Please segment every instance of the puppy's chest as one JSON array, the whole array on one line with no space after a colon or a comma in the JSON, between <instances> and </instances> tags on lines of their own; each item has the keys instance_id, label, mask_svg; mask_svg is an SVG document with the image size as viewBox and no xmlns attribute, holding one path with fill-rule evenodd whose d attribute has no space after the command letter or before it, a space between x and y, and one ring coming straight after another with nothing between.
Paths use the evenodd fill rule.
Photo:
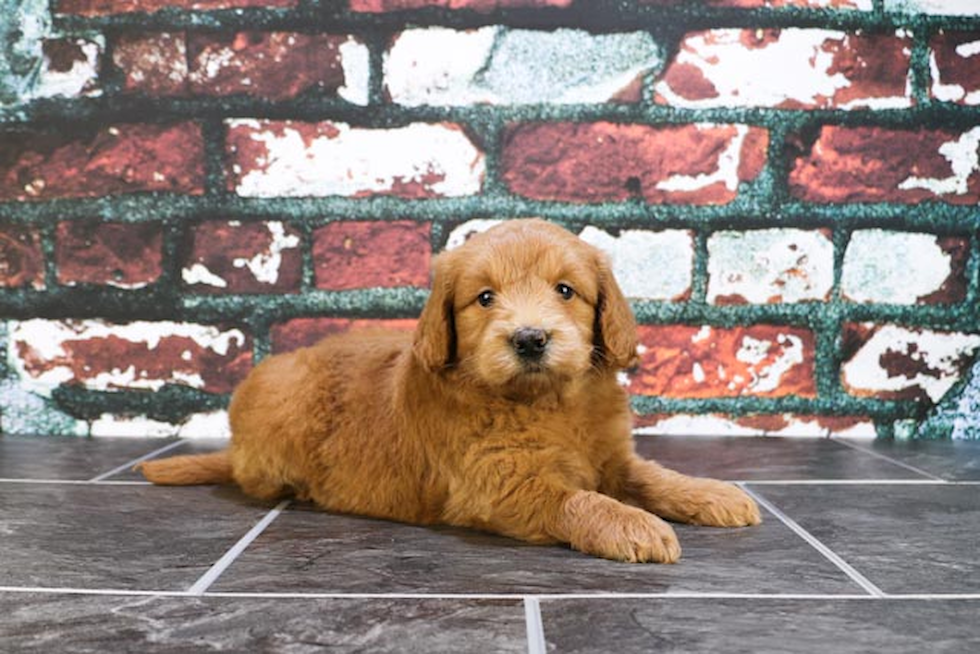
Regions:
<instances>
[{"instance_id":1,"label":"puppy's chest","mask_svg":"<svg viewBox=\"0 0 980 654\"><path fill-rule=\"evenodd\" d=\"M516 448L525 447L531 449L553 446L558 446L567 450L579 451L585 456L591 458L596 439L593 433L593 426L588 419L579 412L559 409L547 410L531 407L489 407L476 413L470 437L476 441L500 438L505 438Z\"/></svg>"},{"instance_id":2,"label":"puppy's chest","mask_svg":"<svg viewBox=\"0 0 980 654\"><path fill-rule=\"evenodd\" d=\"M504 403L490 403L475 410L470 414L472 418L472 425L475 431L487 435L509 433L521 433L545 429L564 423L566 416L560 410L550 406L543 408L539 406Z\"/></svg>"}]
</instances>

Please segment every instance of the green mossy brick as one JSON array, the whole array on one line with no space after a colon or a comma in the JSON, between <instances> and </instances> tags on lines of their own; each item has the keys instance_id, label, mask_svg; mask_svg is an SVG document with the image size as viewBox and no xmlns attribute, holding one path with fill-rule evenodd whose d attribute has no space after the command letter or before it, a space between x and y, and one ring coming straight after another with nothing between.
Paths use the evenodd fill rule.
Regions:
<instances>
[{"instance_id":1,"label":"green mossy brick","mask_svg":"<svg viewBox=\"0 0 980 654\"><path fill-rule=\"evenodd\" d=\"M50 32L50 22L48 17L46 0L0 0L0 16L4 16L0 23L0 106L19 104L22 98L30 96L37 82L43 61L42 41Z\"/></svg>"},{"instance_id":2,"label":"green mossy brick","mask_svg":"<svg viewBox=\"0 0 980 654\"><path fill-rule=\"evenodd\" d=\"M65 435L78 436L87 435L88 425L76 416L61 410L57 403L23 388L7 360L6 354L8 350L8 331L6 323L0 322L0 391L0 434L35 435Z\"/></svg>"},{"instance_id":3,"label":"green mossy brick","mask_svg":"<svg viewBox=\"0 0 980 654\"><path fill-rule=\"evenodd\" d=\"M980 440L980 358L974 364L970 372L952 388L924 421L918 425L915 433L915 437L928 439L947 438L970 440Z\"/></svg>"},{"instance_id":4,"label":"green mossy brick","mask_svg":"<svg viewBox=\"0 0 980 654\"><path fill-rule=\"evenodd\" d=\"M3 405L0 409L0 434L27 435L85 436L88 432L88 426L86 422L62 410L58 403L25 390L14 381L8 380L0 380L0 397Z\"/></svg>"}]
</instances>

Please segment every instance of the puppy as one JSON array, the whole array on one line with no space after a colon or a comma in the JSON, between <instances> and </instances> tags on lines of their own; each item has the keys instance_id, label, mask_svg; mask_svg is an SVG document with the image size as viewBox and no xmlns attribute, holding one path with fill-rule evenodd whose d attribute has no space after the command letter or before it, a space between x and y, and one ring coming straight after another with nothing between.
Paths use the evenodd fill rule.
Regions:
<instances>
[{"instance_id":1,"label":"puppy","mask_svg":"<svg viewBox=\"0 0 980 654\"><path fill-rule=\"evenodd\" d=\"M534 543L563 543L594 556L630 562L676 562L682 552L669 521L727 527L759 524L758 506L740 488L719 481L688 477L636 456L633 448L628 397L615 374L636 361L635 319L601 252L559 227L539 220L516 220L498 225L435 259L432 291L414 333L360 333L329 337L312 347L270 357L257 366L235 391L230 407L231 445L223 452L145 462L139 467L150 482L175 485L235 482L246 494L266 500L291 496L314 502L324 509L418 524L442 523L489 531Z\"/></svg>"}]
</instances>

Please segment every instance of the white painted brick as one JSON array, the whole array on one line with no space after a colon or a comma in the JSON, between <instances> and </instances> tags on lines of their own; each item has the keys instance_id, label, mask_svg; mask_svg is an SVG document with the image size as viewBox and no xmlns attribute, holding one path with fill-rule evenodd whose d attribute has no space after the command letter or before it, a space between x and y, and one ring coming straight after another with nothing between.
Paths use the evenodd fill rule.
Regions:
<instances>
[{"instance_id":1,"label":"white painted brick","mask_svg":"<svg viewBox=\"0 0 980 654\"><path fill-rule=\"evenodd\" d=\"M464 244L473 235L484 232L505 221L499 219L472 219L459 225L452 230L447 240L445 250L451 250Z\"/></svg>"},{"instance_id":2,"label":"white painted brick","mask_svg":"<svg viewBox=\"0 0 980 654\"><path fill-rule=\"evenodd\" d=\"M617 237L590 225L581 232L580 238L607 253L613 263L613 271L618 283L626 296L634 299L671 301L687 298L691 288L694 254L693 237L690 232L683 230L650 231L646 230L622 230Z\"/></svg>"},{"instance_id":3,"label":"white painted brick","mask_svg":"<svg viewBox=\"0 0 980 654\"><path fill-rule=\"evenodd\" d=\"M104 47L104 38L99 36L92 39L70 39L79 50L83 57L72 62L72 67L68 70L56 70L47 56L44 57L41 69L38 75L37 84L32 95L39 98L60 97L92 97L101 95L102 91L98 86L99 63Z\"/></svg>"},{"instance_id":4,"label":"white painted brick","mask_svg":"<svg viewBox=\"0 0 980 654\"><path fill-rule=\"evenodd\" d=\"M980 15L980 4L975 0L883 0L886 12L935 14L940 15L954 15L973 16Z\"/></svg>"},{"instance_id":5,"label":"white painted brick","mask_svg":"<svg viewBox=\"0 0 980 654\"><path fill-rule=\"evenodd\" d=\"M227 123L231 132L232 168L237 177L236 193L246 197L358 196L377 193L450 197L470 195L481 190L485 169L484 155L457 125L416 123L404 127L388 129L355 128L343 123L300 123L289 121L232 120ZM236 155L236 150L245 139L259 145L265 152L254 158L248 154Z\"/></svg>"},{"instance_id":6,"label":"white painted brick","mask_svg":"<svg viewBox=\"0 0 980 654\"><path fill-rule=\"evenodd\" d=\"M505 104L606 102L628 87L659 62L658 45L647 32L594 35L580 30L560 29L553 31L522 30L491 26L462 32L445 28L409 29L399 35L385 55L384 74L386 87L393 101L408 106L432 105L447 106L480 103Z\"/></svg>"},{"instance_id":7,"label":"white painted brick","mask_svg":"<svg viewBox=\"0 0 980 654\"><path fill-rule=\"evenodd\" d=\"M860 396L903 397L920 392L936 403L962 377L964 364L980 347L980 335L909 328L896 325L881 325L864 324L863 328L873 331L870 337L842 367L842 380L849 393Z\"/></svg>"},{"instance_id":8,"label":"white painted brick","mask_svg":"<svg viewBox=\"0 0 980 654\"><path fill-rule=\"evenodd\" d=\"M356 105L366 106L369 102L369 77L370 67L369 60L370 56L367 46L358 39L350 37L339 47L345 83L338 90L338 96Z\"/></svg>"},{"instance_id":9,"label":"white painted brick","mask_svg":"<svg viewBox=\"0 0 980 654\"><path fill-rule=\"evenodd\" d=\"M788 437L832 437L872 438L876 436L875 426L872 420L866 418L848 419L807 415L779 414L760 420L756 417L745 417L741 418L715 414L670 414L634 430L639 435L689 436L693 438L700 436L731 436L754 437L765 436Z\"/></svg>"},{"instance_id":10,"label":"white painted brick","mask_svg":"<svg viewBox=\"0 0 980 654\"><path fill-rule=\"evenodd\" d=\"M762 230L717 232L708 239L708 271L709 277L707 301L714 304L740 302L759 304L782 302L788 303L812 300L820 301L828 298L833 284L833 245L829 235L819 230L770 229Z\"/></svg>"},{"instance_id":11,"label":"white painted brick","mask_svg":"<svg viewBox=\"0 0 980 654\"><path fill-rule=\"evenodd\" d=\"M848 299L859 302L883 302L899 304L915 304L920 298L938 292L952 273L950 255L941 248L935 235L870 229L854 232L845 253L841 284L843 293Z\"/></svg>"},{"instance_id":12,"label":"white painted brick","mask_svg":"<svg viewBox=\"0 0 980 654\"><path fill-rule=\"evenodd\" d=\"M866 84L852 89L859 81L845 73L847 65L837 61L837 53L853 54L852 40L863 37L833 30L788 28L780 31L777 39L750 46L745 40L751 31L739 29L720 29L690 34L684 38L667 72L654 86L658 100L673 106L696 108L730 106L865 108L881 109L911 106L912 100L908 79L902 80L903 88L884 94L879 84ZM905 47L905 57L911 54Z\"/></svg>"},{"instance_id":13,"label":"white painted brick","mask_svg":"<svg viewBox=\"0 0 980 654\"><path fill-rule=\"evenodd\" d=\"M174 437L204 439L227 439L230 435L227 411L220 410L212 412L193 414L180 423L169 423L155 420L142 416L122 416L105 413L91 423L88 435L95 437L132 437L136 438L159 437Z\"/></svg>"},{"instance_id":14,"label":"white painted brick","mask_svg":"<svg viewBox=\"0 0 980 654\"><path fill-rule=\"evenodd\" d=\"M578 235L586 242L600 249L610 257L616 279L626 296L633 299L668 301L684 299L688 296L691 287L694 255L693 234L684 230L651 231L647 230L622 230L616 237L594 226L588 226ZM471 235L485 231L503 221L496 219L474 219L457 226L449 235L446 250L461 246Z\"/></svg>"}]
</instances>

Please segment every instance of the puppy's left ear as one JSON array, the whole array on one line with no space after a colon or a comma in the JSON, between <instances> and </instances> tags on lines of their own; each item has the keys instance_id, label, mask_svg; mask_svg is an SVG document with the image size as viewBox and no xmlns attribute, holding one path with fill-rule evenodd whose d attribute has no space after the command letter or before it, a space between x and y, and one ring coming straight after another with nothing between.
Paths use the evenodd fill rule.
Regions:
<instances>
[{"instance_id":1,"label":"puppy's left ear","mask_svg":"<svg viewBox=\"0 0 980 654\"><path fill-rule=\"evenodd\" d=\"M599 291L594 332L595 344L599 352L601 361L608 367L616 369L630 368L637 363L637 333L635 319L629 304L613 276L611 265L604 254L597 252L597 270Z\"/></svg>"},{"instance_id":2,"label":"puppy's left ear","mask_svg":"<svg viewBox=\"0 0 980 654\"><path fill-rule=\"evenodd\" d=\"M456 355L455 323L453 313L455 278L454 258L452 252L446 252L436 257L433 266L432 290L415 329L413 345L413 352L418 361L430 372L441 370L453 362Z\"/></svg>"}]
</instances>

